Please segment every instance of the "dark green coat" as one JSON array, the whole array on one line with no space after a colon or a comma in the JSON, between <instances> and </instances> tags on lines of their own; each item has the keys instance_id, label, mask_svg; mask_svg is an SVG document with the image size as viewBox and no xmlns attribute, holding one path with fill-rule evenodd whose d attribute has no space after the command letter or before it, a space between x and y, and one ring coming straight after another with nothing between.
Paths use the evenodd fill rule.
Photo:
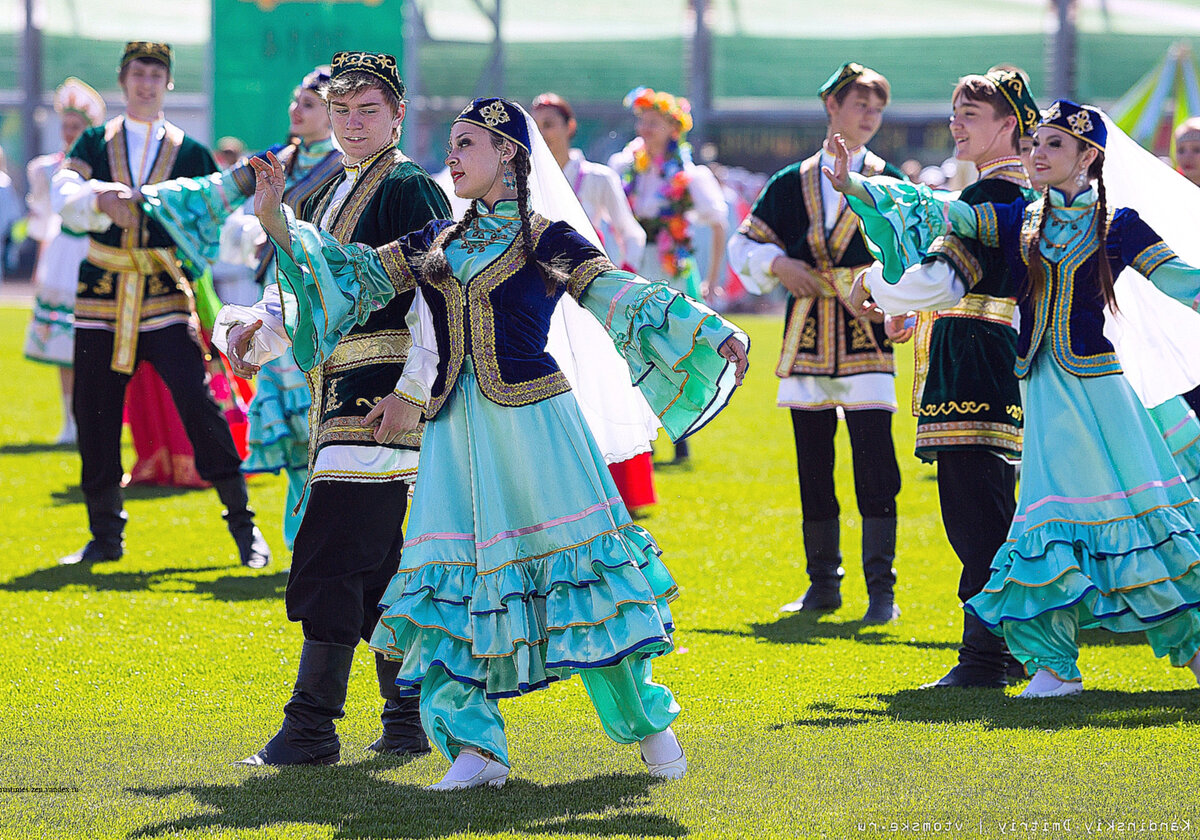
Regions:
<instances>
[{"instance_id":1,"label":"dark green coat","mask_svg":"<svg viewBox=\"0 0 1200 840\"><path fill-rule=\"evenodd\" d=\"M771 178L738 231L753 241L775 243L791 258L800 259L826 275L830 282L828 296L797 298L789 295L782 353L775 373L782 378L795 374L842 376L868 372L894 373L891 344L881 325L871 324L856 317L844 303L853 279L853 270L873 262L857 223L857 217L844 207L834 228L827 235L824 228L824 213L820 182L820 151L812 157L784 168ZM899 170L868 151L862 174L903 177Z\"/></svg>"},{"instance_id":2,"label":"dark green coat","mask_svg":"<svg viewBox=\"0 0 1200 840\"><path fill-rule=\"evenodd\" d=\"M372 429L359 423L377 402L395 389L412 343L405 319L414 297L412 292L396 297L344 337L321 368L307 372L313 400L309 418L312 453L329 444L415 449L419 447L420 428L389 445L375 442ZM432 220L450 218L450 208L442 190L422 168L394 148L365 163L356 183L327 224L322 223L342 177L333 179L301 206L300 217L319 225L343 243L359 243L378 248L423 227Z\"/></svg>"},{"instance_id":3,"label":"dark green coat","mask_svg":"<svg viewBox=\"0 0 1200 840\"><path fill-rule=\"evenodd\" d=\"M1016 354L1017 333L1011 326L1016 297L1019 291L1000 249L951 236L936 244L927 260L941 258L950 263L967 287L967 296L954 308L923 315L915 347L917 375L914 380L914 412L918 417L916 455L931 463L939 451L965 448L993 451L1012 461L1020 456L1023 413L1017 379L1013 371ZM1028 185L1019 167L1010 167L964 188L960 199L973 205L988 203L1006 204L1020 199Z\"/></svg>"},{"instance_id":4,"label":"dark green coat","mask_svg":"<svg viewBox=\"0 0 1200 840\"><path fill-rule=\"evenodd\" d=\"M175 323L188 323L193 311L190 279L174 256L175 243L159 224L142 215L140 226L125 231L114 224L105 232L88 234L93 242L126 255L149 249L164 249L152 257L138 256L141 267L152 266L152 271L138 270L113 262L125 258L109 252L106 258L93 251L80 267L75 310L76 327L105 329L115 333L113 369L132 374L139 330L155 329ZM124 114L83 132L71 149L63 166L85 178L133 186L124 127ZM202 176L218 171L210 151L168 122L146 184L187 176Z\"/></svg>"}]
</instances>

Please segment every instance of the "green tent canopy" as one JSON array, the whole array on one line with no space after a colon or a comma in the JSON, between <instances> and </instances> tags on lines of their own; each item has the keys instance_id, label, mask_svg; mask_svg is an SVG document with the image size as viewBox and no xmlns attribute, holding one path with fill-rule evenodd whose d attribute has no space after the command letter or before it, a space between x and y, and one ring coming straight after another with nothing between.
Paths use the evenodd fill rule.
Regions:
<instances>
[{"instance_id":1,"label":"green tent canopy","mask_svg":"<svg viewBox=\"0 0 1200 840\"><path fill-rule=\"evenodd\" d=\"M1191 116L1200 115L1200 83L1190 46L1185 42L1177 42L1169 48L1164 58L1113 105L1108 114L1116 124L1145 148L1158 155L1173 153L1173 133L1175 128Z\"/></svg>"}]
</instances>

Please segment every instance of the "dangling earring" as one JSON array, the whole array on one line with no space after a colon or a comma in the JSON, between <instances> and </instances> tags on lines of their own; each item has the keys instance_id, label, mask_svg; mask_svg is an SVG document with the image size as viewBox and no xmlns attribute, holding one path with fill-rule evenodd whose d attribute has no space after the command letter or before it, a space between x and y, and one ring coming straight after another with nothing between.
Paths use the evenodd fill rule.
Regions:
<instances>
[{"instance_id":1,"label":"dangling earring","mask_svg":"<svg viewBox=\"0 0 1200 840\"><path fill-rule=\"evenodd\" d=\"M503 186L508 190L515 190L517 185L515 173L513 171L510 166L510 161L505 160L503 163L505 167L502 179Z\"/></svg>"},{"instance_id":2,"label":"dangling earring","mask_svg":"<svg viewBox=\"0 0 1200 840\"><path fill-rule=\"evenodd\" d=\"M1077 173L1076 180L1077 186L1081 188L1085 187L1088 181L1087 174L1086 170L1081 170Z\"/></svg>"}]
</instances>

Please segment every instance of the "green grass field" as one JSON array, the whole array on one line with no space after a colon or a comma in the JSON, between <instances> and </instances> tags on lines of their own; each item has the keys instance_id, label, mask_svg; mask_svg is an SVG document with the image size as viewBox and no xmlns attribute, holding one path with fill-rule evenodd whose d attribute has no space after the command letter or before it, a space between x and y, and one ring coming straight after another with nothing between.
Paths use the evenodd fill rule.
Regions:
<instances>
[{"instance_id":1,"label":"green grass field","mask_svg":"<svg viewBox=\"0 0 1200 840\"><path fill-rule=\"evenodd\" d=\"M239 567L212 491L131 490L125 559L91 568L57 567L54 559L83 545L86 529L74 450L51 446L59 421L55 372L20 358L27 309L0 309L0 836L6 838L146 838L705 837L887 837L920 834L966 837L1111 835L1181 836L1200 832L1196 765L1200 696L1191 674L1154 659L1142 639L1086 634L1081 660L1087 691L1078 699L1030 702L999 691L920 691L916 686L941 675L954 660L958 628L957 565L940 529L933 471L910 456L915 421L903 410L894 424L904 479L897 565L902 619L882 629L859 625L865 599L845 432L840 432L839 475L846 571L844 609L815 621L776 612L805 588L793 446L787 414L773 407L779 323L766 317L742 318L754 342L748 383L726 412L694 441L694 469L657 472L661 502L643 523L657 537L684 596L675 605L678 650L655 668L685 708L675 727L690 757L684 781L658 784L642 772L636 749L607 741L577 680L501 704L508 721L514 774L504 789L438 795L422 790L446 769L438 755L404 764L363 751L377 733L379 704L371 659L360 645L341 731L344 757L339 767L262 770L232 766L274 734L294 677L302 634L283 615L287 560L279 533L284 481L268 475L251 479L251 495L278 560L257 574ZM909 358L897 387L907 407Z\"/></svg>"}]
</instances>

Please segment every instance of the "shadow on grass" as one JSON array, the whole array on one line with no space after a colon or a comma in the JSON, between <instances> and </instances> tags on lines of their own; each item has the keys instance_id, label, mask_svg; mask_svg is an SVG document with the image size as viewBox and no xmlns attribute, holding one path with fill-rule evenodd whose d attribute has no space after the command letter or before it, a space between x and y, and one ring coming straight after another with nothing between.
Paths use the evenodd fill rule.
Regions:
<instances>
[{"instance_id":1,"label":"shadow on grass","mask_svg":"<svg viewBox=\"0 0 1200 840\"><path fill-rule=\"evenodd\" d=\"M209 488L192 488L184 487L138 484L122 488L122 493L125 500L148 500L173 497L184 494L210 492ZM51 492L50 497L54 505L84 504L84 496L81 489L77 484L69 487Z\"/></svg>"},{"instance_id":2,"label":"shadow on grass","mask_svg":"<svg viewBox=\"0 0 1200 840\"><path fill-rule=\"evenodd\" d=\"M128 835L135 838L171 836L190 831L257 830L282 824L303 823L334 827L334 838L422 838L468 832L483 834L511 832L672 837L686 836L687 828L671 818L645 811L650 805L649 789L659 781L647 775L607 774L559 784L539 785L519 779L510 780L501 790L483 789L445 793L397 783L379 774L388 770L379 760L332 768L300 767L253 775L238 785L169 786L128 791L137 795L165 799L184 793L206 812L146 826Z\"/></svg>"},{"instance_id":3,"label":"shadow on grass","mask_svg":"<svg viewBox=\"0 0 1200 840\"><path fill-rule=\"evenodd\" d=\"M755 622L748 624L747 629L713 629L699 628L688 631L705 634L754 638L778 644L819 644L828 640L844 640L877 645L900 645L917 649L938 650L958 650L958 641L949 642L913 640L896 636L893 630L884 626L868 624L858 620L840 622L823 620L821 616L801 613L791 613L772 622Z\"/></svg>"},{"instance_id":4,"label":"shadow on grass","mask_svg":"<svg viewBox=\"0 0 1200 840\"><path fill-rule=\"evenodd\" d=\"M870 696L862 709L824 702L811 704L804 710L810 715L769 727L776 731L791 727L835 727L856 726L876 720L939 724L973 723L989 730L1033 729L1046 730L1093 728L1130 729L1200 723L1200 693L1194 690L1131 692L1086 689L1082 695L1070 698L1020 699L999 689L906 689L897 692Z\"/></svg>"},{"instance_id":5,"label":"shadow on grass","mask_svg":"<svg viewBox=\"0 0 1200 840\"><path fill-rule=\"evenodd\" d=\"M227 565L179 568L164 568L142 571L119 571L121 560L90 565L52 566L0 583L0 591L19 592L56 592L69 587L82 587L95 591L120 592L135 592L153 589L186 592L210 596L214 599L235 602L282 597L289 574L284 570L268 574L228 574L212 580L204 578L204 574L231 568Z\"/></svg>"},{"instance_id":6,"label":"shadow on grass","mask_svg":"<svg viewBox=\"0 0 1200 840\"><path fill-rule=\"evenodd\" d=\"M52 452L70 453L76 450L76 444L60 444L49 442L31 442L11 443L0 446L0 455L11 455L42 454Z\"/></svg>"}]
</instances>

